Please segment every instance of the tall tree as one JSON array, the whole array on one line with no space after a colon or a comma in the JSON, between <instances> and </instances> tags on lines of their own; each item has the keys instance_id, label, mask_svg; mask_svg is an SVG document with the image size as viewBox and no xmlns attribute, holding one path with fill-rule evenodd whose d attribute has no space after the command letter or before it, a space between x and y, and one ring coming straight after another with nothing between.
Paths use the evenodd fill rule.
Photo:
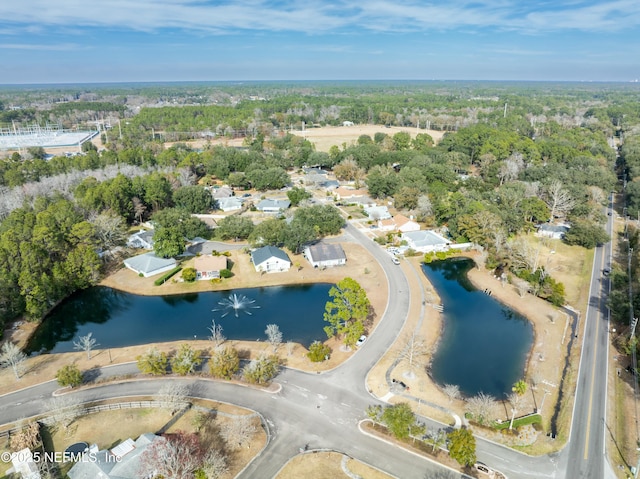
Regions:
<instances>
[{"instance_id":1,"label":"tall tree","mask_svg":"<svg viewBox=\"0 0 640 479\"><path fill-rule=\"evenodd\" d=\"M456 429L448 434L449 444L449 455L463 466L471 466L476 463L476 442L475 438L470 430L464 427Z\"/></svg>"},{"instance_id":2,"label":"tall tree","mask_svg":"<svg viewBox=\"0 0 640 479\"><path fill-rule=\"evenodd\" d=\"M204 450L197 435L183 432L178 432L174 434L168 434L155 439L143 452L140 459L140 473L145 477L164 477L174 479L192 479L195 471L202 466L204 457Z\"/></svg>"},{"instance_id":3,"label":"tall tree","mask_svg":"<svg viewBox=\"0 0 640 479\"><path fill-rule=\"evenodd\" d=\"M330 323L324 329L328 337L339 336L343 336L346 346L353 346L364 329L363 322L367 319L370 312L370 303L365 291L354 279L347 277L340 281L330 289L329 296L334 299L327 302L325 306L324 321Z\"/></svg>"}]
</instances>

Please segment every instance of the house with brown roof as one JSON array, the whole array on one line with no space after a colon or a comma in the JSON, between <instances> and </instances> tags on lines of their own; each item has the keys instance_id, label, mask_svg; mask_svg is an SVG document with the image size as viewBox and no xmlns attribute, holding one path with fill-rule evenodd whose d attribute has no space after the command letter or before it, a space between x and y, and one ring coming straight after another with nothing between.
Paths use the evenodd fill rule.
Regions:
<instances>
[{"instance_id":1,"label":"house with brown roof","mask_svg":"<svg viewBox=\"0 0 640 479\"><path fill-rule=\"evenodd\" d=\"M220 271L227 268L227 257L223 255L202 255L196 257L194 261L194 267L196 270L196 280L204 280L220 278Z\"/></svg>"},{"instance_id":2,"label":"house with brown roof","mask_svg":"<svg viewBox=\"0 0 640 479\"><path fill-rule=\"evenodd\" d=\"M403 233L407 232L416 231L420 231L420 224L415 221L412 217L407 217L401 214L396 214L393 218L389 219L379 220L378 223L378 228L382 231L398 231Z\"/></svg>"}]
</instances>

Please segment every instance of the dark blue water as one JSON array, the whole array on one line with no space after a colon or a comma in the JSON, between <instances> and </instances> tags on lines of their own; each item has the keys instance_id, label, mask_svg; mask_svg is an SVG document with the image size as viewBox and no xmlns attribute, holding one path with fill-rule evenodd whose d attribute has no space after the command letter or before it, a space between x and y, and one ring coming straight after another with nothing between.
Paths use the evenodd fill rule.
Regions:
<instances>
[{"instance_id":1,"label":"dark blue water","mask_svg":"<svg viewBox=\"0 0 640 479\"><path fill-rule=\"evenodd\" d=\"M422 269L441 298L444 309L444 330L431 366L432 377L440 384L457 384L464 395L470 397L482 392L501 400L511 392L511 385L523 377L526 359L533 342L533 328L529 321L473 286L465 275L474 265L472 260L464 258L454 258L424 265Z\"/></svg>"},{"instance_id":2,"label":"dark blue water","mask_svg":"<svg viewBox=\"0 0 640 479\"><path fill-rule=\"evenodd\" d=\"M329 299L330 284L259 288L165 296L138 296L103 287L94 287L77 293L60 304L43 322L34 333L28 344L28 351L68 352L74 350L72 342L91 332L101 348L121 347L148 343L190 339L204 339L210 336L209 328L213 317L223 328L223 335L229 339L266 341L265 329L267 324L277 324L283 334L284 341L295 341L308 346L315 340L326 340L323 317L325 304ZM225 310L219 303L234 293L256 301L250 305L259 307L240 310L237 318L232 310Z\"/></svg>"}]
</instances>

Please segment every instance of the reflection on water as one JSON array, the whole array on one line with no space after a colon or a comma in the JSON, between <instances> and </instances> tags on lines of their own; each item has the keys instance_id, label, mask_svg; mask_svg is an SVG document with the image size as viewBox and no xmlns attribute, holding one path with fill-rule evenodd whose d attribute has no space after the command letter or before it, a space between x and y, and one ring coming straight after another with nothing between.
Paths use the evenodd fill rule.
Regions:
<instances>
[{"instance_id":1,"label":"reflection on water","mask_svg":"<svg viewBox=\"0 0 640 479\"><path fill-rule=\"evenodd\" d=\"M455 258L423 265L423 270L441 298L444 309L444 329L431 366L431 375L439 384L457 384L463 394L470 397L482 391L502 400L511 390L512 384L522 378L527 355L533 340L533 330L531 324L523 317L483 292L475 289L466 274L474 265L472 260L465 258Z\"/></svg>"},{"instance_id":2,"label":"reflection on water","mask_svg":"<svg viewBox=\"0 0 640 479\"><path fill-rule=\"evenodd\" d=\"M65 352L73 350L73 341L91 332L102 348L119 347L156 342L195 338L204 339L211 335L207 329L214 318L223 328L223 333L228 339L265 340L266 324L278 324L285 339L308 345L315 340L325 340L323 315L325 303L329 300L328 292L331 286L327 284L313 285L247 289L219 292L192 293L183 295L161 296L138 296L104 287L94 287L75 294L56 307L37 329L28 344L27 351L38 351ZM254 302L251 316L243 315L236 317L232 314L222 317L223 312L211 312L224 300L229 298L231 294L239 298L244 296Z\"/></svg>"}]
</instances>

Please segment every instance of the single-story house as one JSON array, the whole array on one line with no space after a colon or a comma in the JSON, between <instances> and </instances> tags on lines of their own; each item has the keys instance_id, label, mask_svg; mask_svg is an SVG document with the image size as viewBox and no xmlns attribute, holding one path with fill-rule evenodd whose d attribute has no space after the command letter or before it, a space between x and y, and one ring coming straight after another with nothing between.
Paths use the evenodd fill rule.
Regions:
<instances>
[{"instance_id":1,"label":"single-story house","mask_svg":"<svg viewBox=\"0 0 640 479\"><path fill-rule=\"evenodd\" d=\"M244 202L238 197L233 196L231 197L221 198L217 198L215 201L217 205L218 209L219 209L225 212L241 210Z\"/></svg>"},{"instance_id":2,"label":"single-story house","mask_svg":"<svg viewBox=\"0 0 640 479\"><path fill-rule=\"evenodd\" d=\"M562 239L570 228L570 226L565 224L560 224L556 225L550 224L543 224L538 227L538 230L536 236L549 238L556 239Z\"/></svg>"},{"instance_id":3,"label":"single-story house","mask_svg":"<svg viewBox=\"0 0 640 479\"><path fill-rule=\"evenodd\" d=\"M346 256L342 247L338 244L320 242L306 247L303 254L313 267L332 267L346 264Z\"/></svg>"},{"instance_id":4,"label":"single-story house","mask_svg":"<svg viewBox=\"0 0 640 479\"><path fill-rule=\"evenodd\" d=\"M336 180L326 180L318 184L318 186L323 188L327 190L336 190L340 185L338 181Z\"/></svg>"},{"instance_id":5,"label":"single-story house","mask_svg":"<svg viewBox=\"0 0 640 479\"><path fill-rule=\"evenodd\" d=\"M368 217L374 220L380 220L389 219L392 217L387 207L388 206L374 206L367 206L363 208Z\"/></svg>"},{"instance_id":6,"label":"single-story house","mask_svg":"<svg viewBox=\"0 0 640 479\"><path fill-rule=\"evenodd\" d=\"M194 267L196 270L196 280L205 280L209 279L220 278L220 271L227 268L227 257L223 255L202 255L196 257L194 261Z\"/></svg>"},{"instance_id":7,"label":"single-story house","mask_svg":"<svg viewBox=\"0 0 640 479\"><path fill-rule=\"evenodd\" d=\"M369 207L377 205L374 200L368 196L353 196L355 197L346 198L342 203L358 205L365 207Z\"/></svg>"},{"instance_id":8,"label":"single-story house","mask_svg":"<svg viewBox=\"0 0 640 479\"><path fill-rule=\"evenodd\" d=\"M251 260L257 272L281 272L288 271L291 266L291 261L286 253L282 250L273 246L265 246L254 250L251 254Z\"/></svg>"},{"instance_id":9,"label":"single-story house","mask_svg":"<svg viewBox=\"0 0 640 479\"><path fill-rule=\"evenodd\" d=\"M149 252L129 258L124 261L125 266L136 273L141 274L145 277L149 277L155 275L166 272L176 267L176 260L172 258L161 258L156 256L154 252Z\"/></svg>"},{"instance_id":10,"label":"single-story house","mask_svg":"<svg viewBox=\"0 0 640 479\"><path fill-rule=\"evenodd\" d=\"M290 207L291 203L287 198L287 200L279 199L265 199L260 201L256 207L260 211L267 213L278 213L287 209Z\"/></svg>"},{"instance_id":11,"label":"single-story house","mask_svg":"<svg viewBox=\"0 0 640 479\"><path fill-rule=\"evenodd\" d=\"M199 219L206 224L209 229L214 229L218 226L215 218L216 216L217 215L203 214L192 214L191 216Z\"/></svg>"},{"instance_id":12,"label":"single-story house","mask_svg":"<svg viewBox=\"0 0 640 479\"><path fill-rule=\"evenodd\" d=\"M394 222L397 230L403 233L407 232L416 231L420 231L420 224L414 220L413 216L407 217L401 214L398 214L392 218Z\"/></svg>"},{"instance_id":13,"label":"single-story house","mask_svg":"<svg viewBox=\"0 0 640 479\"><path fill-rule=\"evenodd\" d=\"M321 168L315 167L307 167L303 168L304 175L321 175L327 177L325 176L329 173L327 171Z\"/></svg>"},{"instance_id":14,"label":"single-story house","mask_svg":"<svg viewBox=\"0 0 640 479\"><path fill-rule=\"evenodd\" d=\"M368 195L368 190L364 189L355 189L341 186L336 188L334 192L337 200L348 200L355 197L366 196Z\"/></svg>"},{"instance_id":15,"label":"single-story house","mask_svg":"<svg viewBox=\"0 0 640 479\"><path fill-rule=\"evenodd\" d=\"M212 195L214 199L227 198L233 196L233 191L230 187L226 186L223 186L219 188L214 188L212 191Z\"/></svg>"},{"instance_id":16,"label":"single-story house","mask_svg":"<svg viewBox=\"0 0 640 479\"><path fill-rule=\"evenodd\" d=\"M153 250L154 241L153 240L154 230L141 230L138 232L133 234L128 238L127 245L128 247L142 249Z\"/></svg>"},{"instance_id":17,"label":"single-story house","mask_svg":"<svg viewBox=\"0 0 640 479\"><path fill-rule=\"evenodd\" d=\"M91 460L78 461L69 471L66 475L71 479L141 479L141 456L154 441L166 439L151 433L144 433L135 441L128 439L110 450L100 450L94 445L90 448Z\"/></svg>"},{"instance_id":18,"label":"single-story house","mask_svg":"<svg viewBox=\"0 0 640 479\"><path fill-rule=\"evenodd\" d=\"M424 253L438 251L447 251L452 243L451 241L434 232L434 231L427 230L425 231L415 231L403 233L401 236L402 240L406 241L408 246L412 249Z\"/></svg>"}]
</instances>

